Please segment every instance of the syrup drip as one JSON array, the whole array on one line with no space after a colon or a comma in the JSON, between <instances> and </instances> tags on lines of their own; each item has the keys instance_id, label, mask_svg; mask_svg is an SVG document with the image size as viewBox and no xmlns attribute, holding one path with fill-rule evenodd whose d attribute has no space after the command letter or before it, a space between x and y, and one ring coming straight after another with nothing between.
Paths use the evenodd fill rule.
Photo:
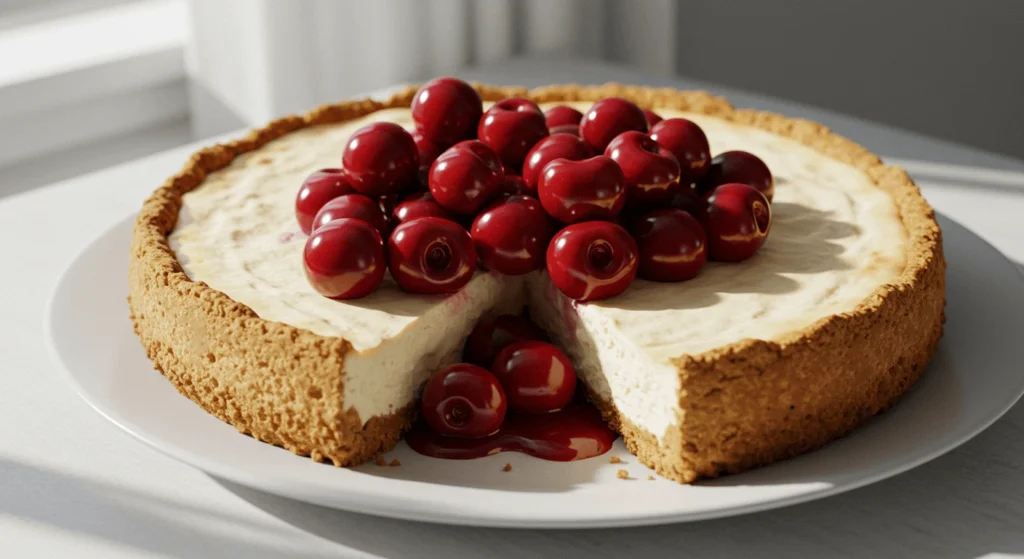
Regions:
<instances>
[{"instance_id":1,"label":"syrup drip","mask_svg":"<svg viewBox=\"0 0 1024 559\"><path fill-rule=\"evenodd\" d=\"M483 438L460 438L437 434L422 421L417 422L405 437L407 444L416 452L430 457L461 460L479 458L502 452L522 452L545 460L565 462L584 459L605 454L618 436L606 426L597 410L588 404L573 402L560 411L544 414L516 414L510 411L498 432Z\"/></svg>"}]
</instances>

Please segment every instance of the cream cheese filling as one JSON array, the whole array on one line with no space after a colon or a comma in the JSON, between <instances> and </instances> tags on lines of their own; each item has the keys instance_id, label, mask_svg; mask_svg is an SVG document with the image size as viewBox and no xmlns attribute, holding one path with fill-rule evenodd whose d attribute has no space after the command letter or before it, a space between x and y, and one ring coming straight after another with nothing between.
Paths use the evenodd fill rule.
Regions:
<instances>
[{"instance_id":1,"label":"cream cheese filling","mask_svg":"<svg viewBox=\"0 0 1024 559\"><path fill-rule=\"evenodd\" d=\"M623 295L601 302L576 306L551 289L543 274L530 279L532 304L547 327L568 330L560 336L571 348L589 385L638 425L659 437L678 420L678 377L672 360L747 338L781 341L827 315L851 311L878 286L895 280L903 270L907 237L893 200L860 171L787 138L704 115L657 110L664 117L683 116L699 123L708 136L713 153L734 149L748 150L765 160L777 179L771 236L756 257L738 264L709 263L696 279L676 285L637 281ZM312 127L287 135L211 174L200 188L184 196L184 206L170 242L187 275L252 308L262 318L349 340L354 350L346 360L345 402L356 410L364 422L408 404L430 369L457 358L458 348L476 318L502 304L512 311L518 306L521 281L480 272L461 293L445 298L402 293L389 278L373 295L356 301L332 301L317 294L305 279L301 259L305 236L299 231L293 212L294 196L303 178L315 169L338 166L343 143L354 130L372 121L392 121L412 129L409 109L387 109L344 124ZM590 103L570 103L585 111Z\"/></svg>"}]
</instances>

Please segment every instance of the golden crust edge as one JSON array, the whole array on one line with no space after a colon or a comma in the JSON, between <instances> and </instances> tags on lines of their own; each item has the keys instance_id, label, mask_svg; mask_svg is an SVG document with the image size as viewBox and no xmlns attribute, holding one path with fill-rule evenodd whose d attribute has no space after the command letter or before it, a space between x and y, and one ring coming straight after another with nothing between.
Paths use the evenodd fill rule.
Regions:
<instances>
[{"instance_id":1,"label":"golden crust edge","mask_svg":"<svg viewBox=\"0 0 1024 559\"><path fill-rule=\"evenodd\" d=\"M280 118L236 141L201 149L145 202L134 227L129 275L130 303L134 327L154 365L184 394L212 414L256 438L335 465L356 465L392 448L415 413L411 405L388 416L374 417L364 426L353 410L343 409L344 357L350 347L345 340L326 338L301 329L259 319L250 309L200 282L192 282L183 272L166 240L177 221L182 195L201 184L206 175L272 140L304 127L350 120L384 108L408 107L416 90L412 86L384 101L362 100L321 106L304 115ZM904 379L864 402L863 413L852 419L833 420L796 443L793 436L778 438L776 452L743 451L739 442L778 424L769 420L763 428L722 434L736 425L713 413L700 412L698 392L719 378L754 379L786 367L801 348L813 348L842 334L862 330L871 340L889 331L879 316L912 315L920 319L918 331L928 335L907 337L899 359L914 352L926 365L941 334L944 303L944 268L941 233L933 211L904 170L884 165L877 156L819 124L760 111L735 109L723 98L699 91L682 91L613 84L600 86L562 85L533 89L473 84L487 101L520 94L539 102L596 100L611 95L627 98L647 108L671 108L707 114L792 138L822 153L861 169L895 199L911 241L906 270L896 282L882 286L850 313L829 317L803 330L784 343L745 341L679 360L680 404L689 416L680 418L680 431L663 434L664 441L633 425L607 402L597 402L603 413L623 434L627 444L643 463L680 482L740 471L817 448L842 435L894 403L917 378L925 364L887 369L877 377ZM284 402L293 415L281 418L265 409L244 409L247 396L234 395L217 380L216 361L210 362L203 350L214 348L229 358L251 341L272 345L285 341L299 350L296 382L253 388L272 398L263 407ZM208 331L228 331L236 334L199 347L188 341L196 336L195 324ZM718 448L695 446L694 438L700 432L738 442ZM166 331L150 318L153 311L168 313L181 322ZM151 332L158 332L170 339L179 338L189 359L173 355L173 348ZM260 357L243 352L244 366L260 371ZM858 380L876 382L879 378L866 375ZM296 422L295 414L306 414L305 420Z\"/></svg>"}]
</instances>

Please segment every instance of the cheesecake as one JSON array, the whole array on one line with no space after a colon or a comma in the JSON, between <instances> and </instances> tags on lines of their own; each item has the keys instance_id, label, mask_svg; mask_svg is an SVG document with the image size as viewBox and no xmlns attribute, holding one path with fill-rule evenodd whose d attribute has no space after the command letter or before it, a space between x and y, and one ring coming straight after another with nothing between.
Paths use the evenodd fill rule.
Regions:
<instances>
[{"instance_id":1,"label":"cheesecake","mask_svg":"<svg viewBox=\"0 0 1024 559\"><path fill-rule=\"evenodd\" d=\"M476 86L486 104L519 95L548 108L559 104L584 111L597 100L612 96L627 99L666 118L685 118L700 125L715 151L742 150L759 155L775 175L771 237L755 256L738 263L709 262L697 277L679 284L636 280L622 295L587 303L566 296L543 270L514 277L478 270L463 288L447 296L409 293L388 276L370 295L354 300L329 300L313 290L300 265L306 237L294 220L293 203L297 186L312 171L337 165L341 148L356 131L370 123L389 122L413 130L413 88L384 101L345 102L275 121L241 140L201 150L145 202L134 229L129 270L131 312L135 330L154 365L184 394L210 413L262 441L339 466L358 465L394 447L415 417L418 392L434 370L458 361L466 338L478 320L528 309L529 314L572 359L586 395L641 462L680 483L740 471L813 450L844 434L895 403L923 372L941 336L944 317L944 264L940 231L933 212L907 174L816 123L731 107L726 100L706 93L610 85L598 87L554 86L532 90Z\"/></svg>"}]
</instances>

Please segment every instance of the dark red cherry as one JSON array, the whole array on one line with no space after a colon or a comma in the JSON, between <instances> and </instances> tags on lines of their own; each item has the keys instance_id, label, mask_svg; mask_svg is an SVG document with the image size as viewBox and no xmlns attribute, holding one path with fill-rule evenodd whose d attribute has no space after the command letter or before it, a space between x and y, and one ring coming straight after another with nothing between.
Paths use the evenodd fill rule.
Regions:
<instances>
[{"instance_id":1,"label":"dark red cherry","mask_svg":"<svg viewBox=\"0 0 1024 559\"><path fill-rule=\"evenodd\" d=\"M539 141L548 135L548 131L544 116L536 103L524 98L509 98L495 103L483 116L479 124L477 132L479 140L492 149L499 157L507 172L515 172L520 169L529 150Z\"/></svg>"},{"instance_id":2,"label":"dark red cherry","mask_svg":"<svg viewBox=\"0 0 1024 559\"><path fill-rule=\"evenodd\" d=\"M478 323L466 340L463 357L465 361L482 366L490 367L498 353L507 346L516 342L528 340L536 340L543 341L547 340L546 333L533 323L523 317L515 315L501 315Z\"/></svg>"},{"instance_id":3,"label":"dark red cherry","mask_svg":"<svg viewBox=\"0 0 1024 559\"><path fill-rule=\"evenodd\" d=\"M660 209L641 217L634 223L633 234L639 249L639 266L638 275L643 279L662 282L676 282L691 279L697 275L707 261L707 240L706 235L699 221L689 213L678 209Z\"/></svg>"},{"instance_id":4,"label":"dark red cherry","mask_svg":"<svg viewBox=\"0 0 1024 559\"><path fill-rule=\"evenodd\" d=\"M544 112L547 127L550 129L554 127L567 125L578 126L583 117L583 113L572 107L564 105L559 105L549 109Z\"/></svg>"},{"instance_id":5,"label":"dark red cherry","mask_svg":"<svg viewBox=\"0 0 1024 559\"><path fill-rule=\"evenodd\" d=\"M343 218L362 219L378 230L382 238L386 238L388 231L388 223L378 201L359 194L348 194L333 199L323 206L314 219L313 226L314 231L332 221Z\"/></svg>"},{"instance_id":6,"label":"dark red cherry","mask_svg":"<svg viewBox=\"0 0 1024 559\"><path fill-rule=\"evenodd\" d=\"M554 225L538 200L524 195L512 195L495 203L478 215L472 224L471 233L479 260L488 269L507 275L521 275L544 267L547 246L554 231Z\"/></svg>"},{"instance_id":7,"label":"dark red cherry","mask_svg":"<svg viewBox=\"0 0 1024 559\"><path fill-rule=\"evenodd\" d=\"M307 234L311 232L313 221L316 215L327 202L339 196L356 192L341 169L328 168L315 171L304 180L296 197L295 208L296 217L302 231Z\"/></svg>"},{"instance_id":8,"label":"dark red cherry","mask_svg":"<svg viewBox=\"0 0 1024 559\"><path fill-rule=\"evenodd\" d=\"M762 193L770 202L774 194L774 179L767 165L757 156L748 152L736 150L724 152L717 155L711 160L709 169L704 179L698 183L698 190L703 196L719 185L730 183L742 183L752 186Z\"/></svg>"},{"instance_id":9,"label":"dark red cherry","mask_svg":"<svg viewBox=\"0 0 1024 559\"><path fill-rule=\"evenodd\" d=\"M589 301L609 298L625 291L636 276L638 265L638 247L632 236L620 226L614 223L599 221L592 221L570 225L555 235L548 247L546 263L553 284L568 297L580 301Z\"/></svg>"},{"instance_id":10,"label":"dark red cherry","mask_svg":"<svg viewBox=\"0 0 1024 559\"><path fill-rule=\"evenodd\" d=\"M627 131L614 138L604 153L617 163L623 171L627 186L627 199L630 206L649 207L662 207L670 201L679 187L679 164L673 154L642 132L634 131Z\"/></svg>"},{"instance_id":11,"label":"dark red cherry","mask_svg":"<svg viewBox=\"0 0 1024 559\"><path fill-rule=\"evenodd\" d=\"M643 113L648 124L649 129L664 119L661 116L649 109L643 109Z\"/></svg>"},{"instance_id":12,"label":"dark red cherry","mask_svg":"<svg viewBox=\"0 0 1024 559\"><path fill-rule=\"evenodd\" d=\"M707 138L702 129L695 123L689 120L681 118L671 118L657 123L651 128L650 137L666 149L674 154L680 165L681 171L680 183L688 185L700 180L707 174L710 163L710 150Z\"/></svg>"},{"instance_id":13,"label":"dark red cherry","mask_svg":"<svg viewBox=\"0 0 1024 559\"><path fill-rule=\"evenodd\" d=\"M453 212L461 214L475 214L497 195L502 181L501 165L493 152L479 141L467 141L455 145L444 152L435 162L431 169L428 180L430 191L437 203Z\"/></svg>"},{"instance_id":14,"label":"dark red cherry","mask_svg":"<svg viewBox=\"0 0 1024 559\"><path fill-rule=\"evenodd\" d=\"M381 282L387 269L383 241L377 229L361 219L343 218L331 222L313 232L305 244L303 258L307 279L317 292L325 296L336 299L352 299L369 295Z\"/></svg>"},{"instance_id":15,"label":"dark red cherry","mask_svg":"<svg viewBox=\"0 0 1024 559\"><path fill-rule=\"evenodd\" d=\"M549 129L549 135L560 134L569 134L578 137L580 136L579 127L580 126L568 124L566 125L562 125L551 127Z\"/></svg>"},{"instance_id":16,"label":"dark red cherry","mask_svg":"<svg viewBox=\"0 0 1024 559\"><path fill-rule=\"evenodd\" d=\"M752 257L764 243L769 235L771 224L771 208L768 199L758 190L748 185L739 183L730 183L716 187L707 197L707 208L702 220L707 233L708 255L711 260L722 261L739 261Z\"/></svg>"},{"instance_id":17,"label":"dark red cherry","mask_svg":"<svg viewBox=\"0 0 1024 559\"><path fill-rule=\"evenodd\" d=\"M668 205L671 208L679 209L687 212L696 217L701 216L705 210L706 206L706 202L691 185L680 185L680 187L675 193Z\"/></svg>"},{"instance_id":18,"label":"dark red cherry","mask_svg":"<svg viewBox=\"0 0 1024 559\"><path fill-rule=\"evenodd\" d=\"M440 146L450 146L460 141L473 138L479 121L483 112L481 98L475 89L465 82L454 78L444 77L430 81L419 88L411 104L412 118L423 137Z\"/></svg>"},{"instance_id":19,"label":"dark red cherry","mask_svg":"<svg viewBox=\"0 0 1024 559\"><path fill-rule=\"evenodd\" d=\"M483 437L496 432L503 423L507 408L507 399L496 377L485 368L467 363L458 363L441 369L430 378L424 387L421 399L421 412L425 421L439 434L460 437Z\"/></svg>"},{"instance_id":20,"label":"dark red cherry","mask_svg":"<svg viewBox=\"0 0 1024 559\"><path fill-rule=\"evenodd\" d=\"M543 139L530 150L523 165L523 178L528 187L531 194L536 195L541 172L546 165L556 159L582 160L594 155L588 146L577 136L566 134L554 134Z\"/></svg>"},{"instance_id":21,"label":"dark red cherry","mask_svg":"<svg viewBox=\"0 0 1024 559\"><path fill-rule=\"evenodd\" d=\"M499 194L503 196L530 194L530 190L523 178L518 175L513 175L509 174L504 176L498 189ZM531 195L535 196L535 192Z\"/></svg>"},{"instance_id":22,"label":"dark red cherry","mask_svg":"<svg viewBox=\"0 0 1024 559\"><path fill-rule=\"evenodd\" d=\"M394 229L388 242L388 264L392 277L401 288L409 292L427 294L443 294L456 292L470 281L476 269L477 258L470 235L460 224L437 217L424 217L403 222Z\"/></svg>"},{"instance_id":23,"label":"dark red cherry","mask_svg":"<svg viewBox=\"0 0 1024 559\"><path fill-rule=\"evenodd\" d=\"M409 195L393 207L392 218L396 224L422 217L437 217L455 221L456 217L455 214L447 210L435 201L429 192L423 192Z\"/></svg>"},{"instance_id":24,"label":"dark red cherry","mask_svg":"<svg viewBox=\"0 0 1024 559\"><path fill-rule=\"evenodd\" d=\"M417 179L421 187L424 189L428 188L428 181L429 171L433 163L444 150L436 144L424 136L421 131L415 130L412 135L417 147L418 155L418 165Z\"/></svg>"},{"instance_id":25,"label":"dark red cherry","mask_svg":"<svg viewBox=\"0 0 1024 559\"><path fill-rule=\"evenodd\" d=\"M354 188L361 193L373 196L398 193L407 188L416 180L418 169L418 149L412 136L401 126L388 122L375 122L359 129L348 139L342 154L342 165Z\"/></svg>"},{"instance_id":26,"label":"dark red cherry","mask_svg":"<svg viewBox=\"0 0 1024 559\"><path fill-rule=\"evenodd\" d=\"M580 124L580 135L587 144L597 153L603 153L611 141L621 133L632 130L647 132L648 126L646 118L642 110L635 104L622 98L611 97L598 100L585 114Z\"/></svg>"},{"instance_id":27,"label":"dark red cherry","mask_svg":"<svg viewBox=\"0 0 1024 559\"><path fill-rule=\"evenodd\" d=\"M538 183L538 194L540 200L547 213L562 223L573 223L590 220L610 220L615 218L622 209L625 202L626 187L625 178L617 163L607 156L600 155L585 160L575 161L563 159L552 161L546 165Z\"/></svg>"},{"instance_id":28,"label":"dark red cherry","mask_svg":"<svg viewBox=\"0 0 1024 559\"><path fill-rule=\"evenodd\" d=\"M507 346L498 354L492 365L491 370L500 383L506 395L509 409L523 413L546 413L560 410L572 401L575 391L577 378L574 366L565 353L552 344L538 341L522 341Z\"/></svg>"}]
</instances>

